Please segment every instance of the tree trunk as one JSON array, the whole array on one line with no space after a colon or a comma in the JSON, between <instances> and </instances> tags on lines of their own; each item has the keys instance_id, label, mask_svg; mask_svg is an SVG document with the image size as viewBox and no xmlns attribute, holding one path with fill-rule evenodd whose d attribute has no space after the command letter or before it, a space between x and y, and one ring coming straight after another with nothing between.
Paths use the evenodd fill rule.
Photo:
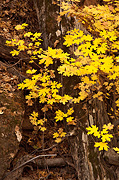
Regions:
<instances>
[{"instance_id":1,"label":"tree trunk","mask_svg":"<svg viewBox=\"0 0 119 180\"><path fill-rule=\"evenodd\" d=\"M114 157L116 156L117 157L116 153L112 150L114 154L112 156L111 152L107 154L108 153L101 152L99 153L94 147L94 141L89 135L89 138L84 130L86 126L86 125L90 125L97 124L100 128L101 129L104 123L105 124L106 124L110 122L108 118L104 103L97 100L93 101L91 100L87 110L88 112L85 118L81 119L82 116L80 116L79 116L77 129L76 136L74 136L70 139L70 143L71 151L78 177L79 180L95 180L100 179L98 180L107 179L114 180L118 179L118 167ZM76 108L80 113L80 115L82 114L82 109L80 105L79 104ZM107 161L106 159L107 156Z\"/></svg>"},{"instance_id":2,"label":"tree trunk","mask_svg":"<svg viewBox=\"0 0 119 180\"><path fill-rule=\"evenodd\" d=\"M77 176L79 180L103 180L101 179L108 180L117 180L118 176L118 169L114 164L110 164L110 162L105 161L104 155L104 151L103 153L99 153L94 147L94 142L86 133L86 129L85 131L86 126L94 124L97 124L101 129L103 125L103 124L108 123L110 122L105 109L105 103L98 100L90 100L88 104L87 103L88 109L84 110L82 108L82 104L78 104L74 106L75 111L75 115L77 118L77 122L78 120L77 126L73 135L69 137L70 152L72 156L74 167L77 173ZM40 0L34 0L34 4L36 9L40 29L43 34L44 47L47 48L48 45L54 46L55 41L57 40L61 41L62 35L64 35L66 31L72 29L70 28L76 27L81 28L81 25L76 23L73 19L69 17L69 18L65 17L59 24L56 20L57 15L57 11L61 11L61 10L57 5L53 5L51 1L44 0L38 1ZM71 80L71 78L66 78L62 77L62 79L64 87L64 94L65 92L70 91L69 88L76 80ZM95 1L93 1L93 4L98 3ZM88 0L88 5L90 4Z\"/></svg>"}]
</instances>

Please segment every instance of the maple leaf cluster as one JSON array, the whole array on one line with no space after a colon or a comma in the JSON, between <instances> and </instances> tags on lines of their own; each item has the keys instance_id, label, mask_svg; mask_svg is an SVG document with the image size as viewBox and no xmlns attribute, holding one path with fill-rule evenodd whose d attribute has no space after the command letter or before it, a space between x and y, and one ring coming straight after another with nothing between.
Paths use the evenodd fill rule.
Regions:
<instances>
[{"instance_id":1,"label":"maple leaf cluster","mask_svg":"<svg viewBox=\"0 0 119 180\"><path fill-rule=\"evenodd\" d=\"M98 126L97 128L96 125L92 125L91 127L86 128L88 131L87 135L88 134L92 134L96 137L100 138L101 142L95 142L94 148L95 147L99 147L99 151L104 150L106 150L107 151L109 147L107 142L110 142L111 140L112 137L113 139L113 135L111 134L109 134L109 130L112 130L114 126L114 124L113 126L110 122L107 126L106 124L104 125L103 126L103 130L101 131L98 130Z\"/></svg>"},{"instance_id":2,"label":"maple leaf cluster","mask_svg":"<svg viewBox=\"0 0 119 180\"><path fill-rule=\"evenodd\" d=\"M73 56L59 48L60 49L48 47L48 50L43 50L41 46L41 38L40 40L41 33L23 32L23 39L18 40L14 39L10 41L6 41L7 46L16 46L18 50L11 51L12 56L17 55L25 50L30 57L29 63L33 63L37 64L39 68L39 73L36 69L31 69L27 70L27 74L29 74L29 78L24 80L21 84L17 85L19 89L28 89L30 92L26 97L28 105L33 105L33 99L39 98L39 103L44 104L44 106L42 109L44 113L50 109L54 108L56 104L60 104L64 106L68 104L79 103L87 99L96 98L102 102L106 97L108 99L115 86L116 104L116 109L115 113L118 118L119 114L119 56L117 56L119 49L119 7L119 2L115 1L112 4L110 0L104 0L108 3L104 5L91 6L82 8L78 7L76 2L79 0L73 0L73 3L66 2L62 1L61 6L63 10L60 15L60 17L67 13L70 16L76 17L80 23L81 21L85 28L86 26L87 33L85 33L81 30L76 28L72 30L67 32L66 36L64 37L64 41L63 45L67 47L75 47ZM108 133L110 129L112 129L113 125L109 124L103 126L103 130L99 131L97 126L93 125L87 128L88 134L92 134L101 140L100 142L95 142L95 147L99 147L99 150L109 150L108 142L110 142L113 135ZM63 84L55 79L55 74L57 72L63 76L72 77L70 76L75 76L79 77L79 83L74 87L74 91L78 88L78 96L71 96L68 94L61 94L61 88L63 88ZM75 112L71 106L65 113L61 110L56 110L55 108L56 115L54 119L56 123L61 121L66 120L67 124L75 125L75 118L71 115ZM47 121L44 119L38 119L38 114L34 110L30 117L31 122L36 126L39 126L39 130L45 131L46 129L43 124ZM64 138L66 134L61 127L57 132L53 134L56 142L61 142L63 136ZM27 24L22 24L15 27L17 31L24 29ZM55 72L53 68L52 70L52 65L56 63L60 64ZM107 76L103 80L100 78L102 75ZM103 91L105 86L106 92Z\"/></svg>"}]
</instances>

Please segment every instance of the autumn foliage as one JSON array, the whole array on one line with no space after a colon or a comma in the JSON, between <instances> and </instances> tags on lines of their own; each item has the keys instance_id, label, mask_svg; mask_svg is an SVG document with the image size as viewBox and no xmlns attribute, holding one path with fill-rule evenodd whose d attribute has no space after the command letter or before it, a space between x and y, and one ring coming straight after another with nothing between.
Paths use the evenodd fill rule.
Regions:
<instances>
[{"instance_id":1,"label":"autumn foliage","mask_svg":"<svg viewBox=\"0 0 119 180\"><path fill-rule=\"evenodd\" d=\"M23 35L23 39L13 39L10 41L6 41L6 44L12 46L16 46L17 50L11 51L12 56L18 55L21 51L26 51L30 58L29 63L35 63L39 67L39 71L32 69L27 70L26 74L29 74L29 78L24 80L18 87L20 89L28 89L29 93L26 98L28 105L33 105L33 99L39 98L39 103L45 104L42 110L45 113L53 108L55 104L59 104L67 106L67 102L75 103L79 103L82 101L96 98L100 101L110 98L112 92L114 91L115 101L115 108L111 107L117 119L119 116L119 58L118 54L119 48L119 2L115 0L116 1L105 0L103 5L92 6L80 8L78 5L77 0L71 0L74 2L72 3L62 1L61 5L62 11L59 18L66 14L69 16L76 17L78 22L82 23L85 28L85 32L76 28L68 32L64 38L64 45L69 48L73 48L74 50L72 55L60 49L55 49L50 47L46 50L43 50L41 46L41 33L24 32L24 30L27 24L18 25L14 28ZM107 125L103 125L101 132L95 124L87 128L88 134L92 134L100 140L93 145L99 148L100 152L103 149L107 151L109 147L108 144L113 136L109 131L113 129L113 125L110 123ZM63 94L59 91L63 87L62 83L55 80L55 70L51 68L54 63L60 64L57 69L58 74L68 77L74 76L79 77L79 81L75 87L74 85L74 92L77 88L79 90L78 97L73 97L67 94ZM75 117L73 116L74 110L70 107L66 113L61 110L56 110L54 121L66 121L68 125L75 125ZM33 111L30 117L30 120L33 125L38 126L41 131L45 131L47 128L45 125L48 120L44 115L44 119L39 119L38 112ZM58 131L53 134L53 137L58 144L66 135L62 128L59 128ZM119 148L114 148L115 151L119 152Z\"/></svg>"}]
</instances>

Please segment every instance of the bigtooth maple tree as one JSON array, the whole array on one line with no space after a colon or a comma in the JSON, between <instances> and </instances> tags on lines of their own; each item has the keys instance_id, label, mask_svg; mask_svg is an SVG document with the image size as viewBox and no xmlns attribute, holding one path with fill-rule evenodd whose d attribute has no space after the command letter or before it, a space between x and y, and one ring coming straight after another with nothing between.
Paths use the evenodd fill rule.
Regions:
<instances>
[{"instance_id":1,"label":"bigtooth maple tree","mask_svg":"<svg viewBox=\"0 0 119 180\"><path fill-rule=\"evenodd\" d=\"M29 93L26 97L28 105L33 105L33 99L39 98L39 103L46 103L42 109L45 114L47 110L53 108L55 104L67 105L68 102L75 103L79 103L85 99L98 98L98 100L102 101L106 98L110 98L113 88L115 88L115 109L112 108L115 114L115 118L119 118L119 57L118 53L119 49L119 2L115 0L113 2L109 0L104 0L104 5L90 6L85 6L82 8L78 7L78 0L72 0L72 4L67 1L63 1L60 5L63 11L60 13L60 17L66 14L69 16L75 17L80 22L81 22L86 29L86 33L79 29L75 29L68 31L64 39L63 45L67 47L71 47L75 46L73 56L70 54L65 52L61 49L54 49L49 46L47 50L43 50L41 46L41 38L40 40L41 33L37 33L27 32L23 31L23 39L19 40L13 39L10 41L6 41L6 44L10 46L16 46L17 50L11 51L12 56L18 55L21 51L25 51L29 54L30 58L30 63L36 63L38 60L39 72L34 69L27 70L27 73L30 74L30 78L25 80L20 84L18 86L19 89L28 89ZM75 76L79 77L79 83L73 88L79 90L78 97L72 96L65 94L61 95L60 90L63 85L59 82L55 80L55 70L50 68L54 62L60 64L57 69L58 73L64 76L70 77L71 76ZM113 125L110 123L102 127L102 131L99 131L97 126L95 125L87 128L88 134L92 134L99 138L99 142L95 142L95 147L99 147L99 151L103 150L103 149L107 151L109 147L108 144L113 136L109 131L113 129ZM75 125L75 117L73 117L74 109L70 107L66 113L61 110L57 110L55 118L54 118L56 122L65 120L69 125ZM45 124L47 120L44 115L44 119L39 119L39 115L34 110L30 117L30 120L33 125L38 126L41 131L45 131L46 129ZM66 137L66 131L65 133L61 127L59 130L53 134L53 137L57 143L61 142L62 138ZM21 30L26 28L27 24L23 23L25 24L15 26L15 30L22 32ZM114 148L115 151L119 152L119 148ZM100 78L103 76L105 78ZM105 91L102 90L105 88Z\"/></svg>"}]
</instances>

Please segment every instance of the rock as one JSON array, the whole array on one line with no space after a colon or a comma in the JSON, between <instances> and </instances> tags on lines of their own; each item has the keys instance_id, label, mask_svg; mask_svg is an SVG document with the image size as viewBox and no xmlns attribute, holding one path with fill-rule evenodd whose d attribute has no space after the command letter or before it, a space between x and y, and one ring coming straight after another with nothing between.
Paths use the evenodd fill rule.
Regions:
<instances>
[{"instance_id":1,"label":"rock","mask_svg":"<svg viewBox=\"0 0 119 180\"><path fill-rule=\"evenodd\" d=\"M1 66L0 69L0 179L2 178L4 174L10 166L10 163L14 157L18 150L19 146L18 138L15 133L15 127L20 128L22 120L23 120L24 108L23 96L21 91L17 90L17 86L18 80L17 82L17 77L10 74L4 69L3 70Z\"/></svg>"}]
</instances>

